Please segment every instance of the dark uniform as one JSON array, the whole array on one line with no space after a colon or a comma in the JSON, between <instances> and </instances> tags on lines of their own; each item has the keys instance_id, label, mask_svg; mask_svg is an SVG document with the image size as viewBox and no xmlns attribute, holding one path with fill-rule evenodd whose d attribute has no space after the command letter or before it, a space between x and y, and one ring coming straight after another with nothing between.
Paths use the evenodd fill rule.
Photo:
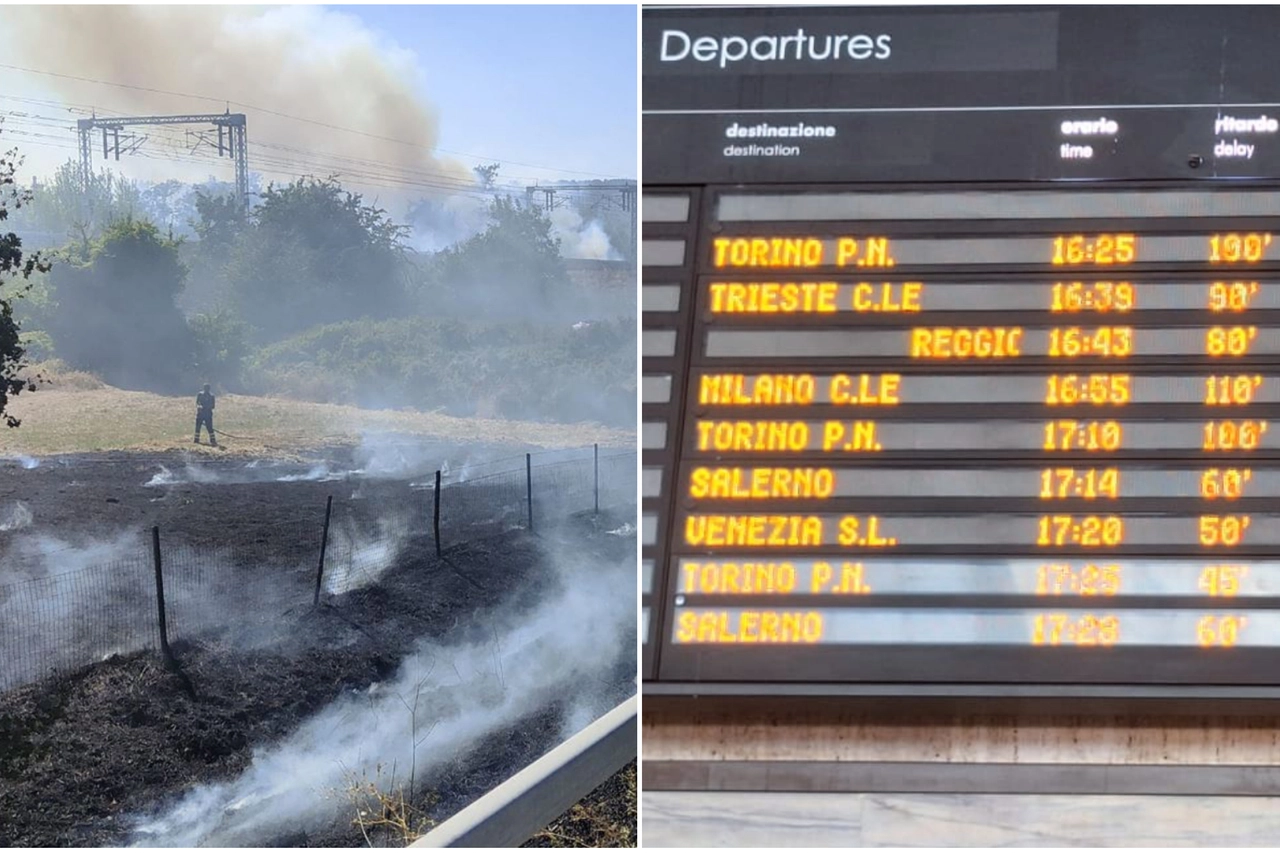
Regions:
<instances>
[{"instance_id":1,"label":"dark uniform","mask_svg":"<svg viewBox=\"0 0 1280 853\"><path fill-rule=\"evenodd\" d=\"M216 447L217 443L213 425L213 412L215 405L215 397L210 391L210 386L206 384L196 398L197 408L194 443L200 443L200 431L202 425L208 430L211 445Z\"/></svg>"}]
</instances>

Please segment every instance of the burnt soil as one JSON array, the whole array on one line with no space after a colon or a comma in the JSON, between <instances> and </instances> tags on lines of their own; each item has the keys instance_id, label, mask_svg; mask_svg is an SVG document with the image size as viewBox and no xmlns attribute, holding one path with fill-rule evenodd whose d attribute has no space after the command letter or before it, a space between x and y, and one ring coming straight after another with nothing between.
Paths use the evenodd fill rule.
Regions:
<instances>
[{"instance_id":1,"label":"burnt soil","mask_svg":"<svg viewBox=\"0 0 1280 853\"><path fill-rule=\"evenodd\" d=\"M614 563L636 557L635 537L607 533L636 518L630 509L623 513L579 514L533 533L517 530L449 547L439 559L430 536L413 534L394 564L376 583L340 596L328 596L318 609L303 603L273 615L291 636L290 649L235 650L215 636L180 637L172 644L181 671L169 671L152 650L114 657L0 695L0 846L117 846L128 841L127 819L161 808L198 784L230 780L250 765L254 748L274 743L341 695L389 678L421 638L443 639L469 618L502 608L531 606L546 594L553 572L539 539L554 538L587 557ZM336 488L333 482L273 482L143 488L158 466L181 467L183 458L171 455L110 454L26 470L0 468L0 504L21 499L35 520L28 532L49 532L69 541L157 525L186 544L239 542L256 551L305 547L272 534L272 524L323 511L324 501ZM444 820L558 744L565 708L540 707L504 731L496 731L436 774L419 804L432 821ZM262 846L366 846L369 841L341 808L329 826L305 832L283 826L278 837L259 839ZM634 785L627 787L625 770L583 802L623 822L635 844ZM616 703L635 692L635 631L623 637L605 693ZM398 501L419 505L423 494L408 491L408 481L362 481L356 490L370 513ZM597 843L592 826L568 815L558 845Z\"/></svg>"}]
</instances>

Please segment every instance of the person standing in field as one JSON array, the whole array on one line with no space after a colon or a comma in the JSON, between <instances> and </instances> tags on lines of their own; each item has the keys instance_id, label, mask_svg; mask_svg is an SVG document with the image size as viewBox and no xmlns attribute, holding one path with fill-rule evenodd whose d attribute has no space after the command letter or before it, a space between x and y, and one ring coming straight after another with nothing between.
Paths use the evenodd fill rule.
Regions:
<instances>
[{"instance_id":1,"label":"person standing in field","mask_svg":"<svg viewBox=\"0 0 1280 853\"><path fill-rule=\"evenodd\" d=\"M196 397L197 408L194 443L200 444L200 433L202 425L207 429L211 446L218 447L213 425L213 412L215 405L215 398L210 389L210 385L206 383L202 386L202 390Z\"/></svg>"}]
</instances>

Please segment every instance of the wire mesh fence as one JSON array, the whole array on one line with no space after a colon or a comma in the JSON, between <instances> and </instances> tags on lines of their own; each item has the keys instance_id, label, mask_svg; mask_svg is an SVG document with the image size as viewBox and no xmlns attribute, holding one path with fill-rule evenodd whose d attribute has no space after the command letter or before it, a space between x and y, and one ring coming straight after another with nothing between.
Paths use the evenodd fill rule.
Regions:
<instances>
[{"instance_id":1,"label":"wire mesh fence","mask_svg":"<svg viewBox=\"0 0 1280 853\"><path fill-rule=\"evenodd\" d=\"M158 638L157 611L150 562L140 553L135 557L61 571L44 575L0 587L0 692L54 673L104 659L109 656L154 647Z\"/></svg>"},{"instance_id":2,"label":"wire mesh fence","mask_svg":"<svg viewBox=\"0 0 1280 853\"><path fill-rule=\"evenodd\" d=\"M514 457L450 471L443 469L427 480L374 495L362 494L363 486L279 522L248 518L216 538L184 539L181 525L84 547L54 546L37 541L4 550L0 587L0 693L117 655L153 650L165 655L177 642L234 633L236 642L268 647L290 631L280 614L303 611L321 601L339 604L343 595L376 583L409 552L445 554L450 548L517 529L538 530L571 516L636 506L636 451L588 447Z\"/></svg>"}]
</instances>

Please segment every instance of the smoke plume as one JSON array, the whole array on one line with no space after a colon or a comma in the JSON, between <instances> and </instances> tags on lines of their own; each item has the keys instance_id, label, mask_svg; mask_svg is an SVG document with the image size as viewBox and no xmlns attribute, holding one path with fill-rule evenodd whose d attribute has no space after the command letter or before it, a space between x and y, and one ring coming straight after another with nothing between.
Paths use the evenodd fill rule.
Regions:
<instances>
[{"instance_id":1,"label":"smoke plume","mask_svg":"<svg viewBox=\"0 0 1280 853\"><path fill-rule=\"evenodd\" d=\"M377 780L389 787L388 770L396 767L394 785L403 785L412 771L419 786L430 786L432 774L487 736L558 700L567 700L571 709L562 734L567 735L607 709L598 696L625 647L635 623L635 562L603 568L594 562L561 560L561 587L530 612L501 615L484 625L470 625L469 636L422 642L391 681L339 699L279 744L257 750L251 766L234 781L195 788L161 814L134 820L134 846L257 846L287 831L311 829L354 807L347 795L354 780Z\"/></svg>"},{"instance_id":2,"label":"smoke plume","mask_svg":"<svg viewBox=\"0 0 1280 853\"><path fill-rule=\"evenodd\" d=\"M415 230L410 242L414 249L423 252L435 252L465 240L482 231L489 224L488 213L491 198L487 196L459 196L444 199L423 201L414 206L408 217ZM597 218L586 219L580 211L571 206L556 207L549 214L553 236L561 241L561 255L566 258L597 260L623 260L622 256L612 243L602 222Z\"/></svg>"},{"instance_id":3,"label":"smoke plume","mask_svg":"<svg viewBox=\"0 0 1280 853\"><path fill-rule=\"evenodd\" d=\"M578 211L570 207L561 207L552 211L549 217L551 221L554 235L561 239L561 256L568 258L596 260L622 260L622 256L613 246L601 223L595 220L586 221Z\"/></svg>"},{"instance_id":4,"label":"smoke plume","mask_svg":"<svg viewBox=\"0 0 1280 853\"><path fill-rule=\"evenodd\" d=\"M305 170L297 164L300 149L312 163L323 153L363 161L364 166L330 158L332 171L343 173L343 182L354 185L376 190L388 165L419 175L415 195L474 184L465 166L432 154L439 137L438 116L419 94L421 77L414 55L370 31L357 17L304 5L280 7L111 5L107 6L11 6L5 9L7 62L86 79L46 76L24 78L70 103L110 108L99 115L246 112L249 142L274 146L270 154L256 148L250 153L250 169L276 180L288 180ZM181 136L153 130L144 150L154 153L167 144L183 147ZM215 161L208 166L189 166L187 180L205 179ZM178 163L163 162L156 177L180 177ZM86 80L108 81L134 87L106 86ZM300 121L264 110L274 110L308 120ZM147 89L201 96L180 97ZM380 195L395 194L384 186Z\"/></svg>"}]
</instances>

